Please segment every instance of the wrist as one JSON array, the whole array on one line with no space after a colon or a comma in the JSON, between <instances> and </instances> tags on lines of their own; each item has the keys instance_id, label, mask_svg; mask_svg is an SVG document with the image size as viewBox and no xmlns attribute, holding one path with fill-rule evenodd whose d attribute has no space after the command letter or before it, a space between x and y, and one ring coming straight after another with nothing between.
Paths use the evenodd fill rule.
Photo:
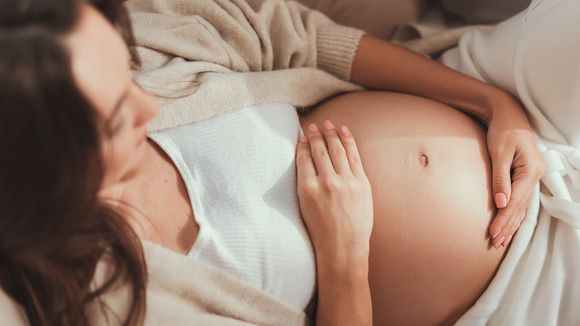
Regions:
<instances>
[{"instance_id":1,"label":"wrist","mask_svg":"<svg viewBox=\"0 0 580 326\"><path fill-rule=\"evenodd\" d=\"M483 103L484 103L481 109L482 115L481 119L483 119L486 126L488 126L491 121L498 110L506 110L506 107L513 106L516 102L515 98L508 93L500 89L493 88L495 89L485 96Z\"/></svg>"},{"instance_id":2,"label":"wrist","mask_svg":"<svg viewBox=\"0 0 580 326\"><path fill-rule=\"evenodd\" d=\"M368 284L368 273L369 275L368 263L360 263L356 264L353 264L339 268L334 265L325 265L317 264L317 275L318 283L334 284L334 286L358 287L363 284Z\"/></svg>"},{"instance_id":3,"label":"wrist","mask_svg":"<svg viewBox=\"0 0 580 326\"><path fill-rule=\"evenodd\" d=\"M368 247L361 247L346 251L336 250L328 254L316 253L317 273L326 277L337 278L345 277L348 278L356 278L360 276L368 277L369 261L369 251Z\"/></svg>"},{"instance_id":4,"label":"wrist","mask_svg":"<svg viewBox=\"0 0 580 326\"><path fill-rule=\"evenodd\" d=\"M531 127L524 108L519 100L510 94L505 92L503 96L500 95L490 100L490 104L489 109L491 113L490 124L492 120L497 124L498 123L509 121L511 128L517 128L531 131Z\"/></svg>"},{"instance_id":5,"label":"wrist","mask_svg":"<svg viewBox=\"0 0 580 326\"><path fill-rule=\"evenodd\" d=\"M493 112L495 107L496 107L500 97L502 97L500 92L494 91L484 94L482 99L476 109L474 113L473 111L473 116L477 118L480 122L486 126L489 126L493 116Z\"/></svg>"}]
</instances>

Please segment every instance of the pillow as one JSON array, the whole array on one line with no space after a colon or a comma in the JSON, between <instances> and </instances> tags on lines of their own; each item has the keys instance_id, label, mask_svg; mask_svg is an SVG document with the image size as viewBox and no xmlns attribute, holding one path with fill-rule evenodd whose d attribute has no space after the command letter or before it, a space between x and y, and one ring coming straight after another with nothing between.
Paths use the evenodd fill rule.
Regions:
<instances>
[{"instance_id":1,"label":"pillow","mask_svg":"<svg viewBox=\"0 0 580 326\"><path fill-rule=\"evenodd\" d=\"M395 27L398 25L419 19L431 0L297 0L310 8L320 11L338 23L349 26L359 28L374 36L385 39L389 39Z\"/></svg>"},{"instance_id":2,"label":"pillow","mask_svg":"<svg viewBox=\"0 0 580 326\"><path fill-rule=\"evenodd\" d=\"M511 17L527 8L532 0L442 0L441 3L445 10L462 18L468 23L472 24L479 23L489 23L501 21Z\"/></svg>"},{"instance_id":3,"label":"pillow","mask_svg":"<svg viewBox=\"0 0 580 326\"><path fill-rule=\"evenodd\" d=\"M14 301L0 288L0 325L13 325L15 326L20 325L28 325L27 318L23 308Z\"/></svg>"}]
</instances>

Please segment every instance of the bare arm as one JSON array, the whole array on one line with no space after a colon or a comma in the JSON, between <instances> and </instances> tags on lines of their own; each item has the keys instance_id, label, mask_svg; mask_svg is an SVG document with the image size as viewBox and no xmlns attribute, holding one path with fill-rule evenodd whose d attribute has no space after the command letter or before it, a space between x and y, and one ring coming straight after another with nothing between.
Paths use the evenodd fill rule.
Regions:
<instances>
[{"instance_id":1,"label":"bare arm","mask_svg":"<svg viewBox=\"0 0 580 326\"><path fill-rule=\"evenodd\" d=\"M370 290L368 280L368 252L366 255L362 254L359 259L354 259L340 267L337 267L336 261L330 263L325 257L317 257L318 302L317 305L316 325L372 325L372 306Z\"/></svg>"},{"instance_id":2,"label":"bare arm","mask_svg":"<svg viewBox=\"0 0 580 326\"><path fill-rule=\"evenodd\" d=\"M430 59L394 44L376 38L365 34L360 41L352 66L351 77L352 82L371 89L397 91L416 95L436 100L460 109L479 118L487 125L491 118L493 103L506 98L507 94L503 91L475 79L459 73Z\"/></svg>"}]
</instances>

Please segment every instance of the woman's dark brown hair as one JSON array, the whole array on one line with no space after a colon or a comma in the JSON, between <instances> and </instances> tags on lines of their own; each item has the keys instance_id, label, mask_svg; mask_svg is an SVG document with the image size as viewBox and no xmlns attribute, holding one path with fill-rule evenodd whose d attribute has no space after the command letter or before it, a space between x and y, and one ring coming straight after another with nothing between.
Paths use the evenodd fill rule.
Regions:
<instances>
[{"instance_id":1,"label":"woman's dark brown hair","mask_svg":"<svg viewBox=\"0 0 580 326\"><path fill-rule=\"evenodd\" d=\"M102 123L97 114L75 84L68 51L62 40L74 28L82 2L78 0L0 0L0 287L23 307L31 325L88 325L87 306L97 301L101 295L119 284L129 284L132 290L130 310L124 324L130 325L142 323L145 307L146 269L140 242L118 212L96 198L103 178L104 168L100 144ZM132 41L128 17L121 0L97 0L92 3L117 27L125 25L122 34L127 41ZM104 282L96 286L92 283L97 264L101 259L111 262L112 270Z\"/></svg>"}]
</instances>

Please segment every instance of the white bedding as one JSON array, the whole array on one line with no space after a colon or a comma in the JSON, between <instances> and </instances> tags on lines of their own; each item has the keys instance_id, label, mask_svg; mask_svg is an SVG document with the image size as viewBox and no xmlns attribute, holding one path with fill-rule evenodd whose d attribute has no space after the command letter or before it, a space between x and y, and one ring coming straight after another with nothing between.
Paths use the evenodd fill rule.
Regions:
<instances>
[{"instance_id":1,"label":"white bedding","mask_svg":"<svg viewBox=\"0 0 580 326\"><path fill-rule=\"evenodd\" d=\"M547 167L547 172L534 192L525 220L514 238L512 245L494 280L473 307L458 321L456 325L580 325L580 233L580 18L580 0L534 0L528 9L492 29L470 31L462 37L458 47L446 52L441 59L443 63L474 77L508 90L521 100L528 113Z\"/></svg>"}]
</instances>

